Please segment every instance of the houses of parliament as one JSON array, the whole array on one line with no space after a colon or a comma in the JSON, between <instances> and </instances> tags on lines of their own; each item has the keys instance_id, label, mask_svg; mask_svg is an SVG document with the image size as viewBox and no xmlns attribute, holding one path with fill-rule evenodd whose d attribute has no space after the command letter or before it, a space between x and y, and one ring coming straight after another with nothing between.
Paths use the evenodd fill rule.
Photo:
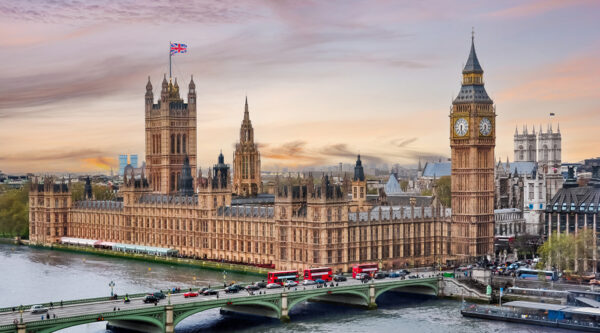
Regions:
<instances>
[{"instance_id":1,"label":"houses of parliament","mask_svg":"<svg viewBox=\"0 0 600 333\"><path fill-rule=\"evenodd\" d=\"M159 98L155 100L150 77L147 82L145 97L145 145L146 169L135 170L130 166L125 168L118 201L94 201L90 184L86 185L84 200L72 201L70 182L49 177L32 182L29 198L30 240L32 244L56 244L64 237L175 249L182 256L255 265L266 265L279 269L300 269L327 265L338 271L347 271L355 263L376 262L386 268L459 262L482 257L493 253L495 108L484 87L482 70L472 42L459 94L452 103L449 127L450 146L452 153L452 209L443 206L435 195L427 200L408 196L399 204L389 204L384 200L367 201L367 182L359 155L353 175L330 176L286 175L276 178L273 195L263 194L260 154L256 143L247 98L244 108L239 140L235 147L232 171L221 153L209 171L197 170L197 97L194 80L190 80L187 91L187 102L182 98L177 80L162 79Z\"/></svg>"}]
</instances>

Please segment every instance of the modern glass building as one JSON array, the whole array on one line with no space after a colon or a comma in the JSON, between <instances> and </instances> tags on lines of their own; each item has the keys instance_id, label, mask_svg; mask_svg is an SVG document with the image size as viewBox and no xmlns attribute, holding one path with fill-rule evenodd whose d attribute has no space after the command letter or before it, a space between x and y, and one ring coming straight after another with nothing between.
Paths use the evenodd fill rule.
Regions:
<instances>
[{"instance_id":1,"label":"modern glass building","mask_svg":"<svg viewBox=\"0 0 600 333\"><path fill-rule=\"evenodd\" d=\"M136 154L131 154L129 157L130 161L130 165L131 164L133 168L138 168L138 155Z\"/></svg>"},{"instance_id":2,"label":"modern glass building","mask_svg":"<svg viewBox=\"0 0 600 333\"><path fill-rule=\"evenodd\" d=\"M124 154L120 155L119 156L119 176L123 176L125 167L127 166L128 162L128 155L122 155Z\"/></svg>"}]
</instances>

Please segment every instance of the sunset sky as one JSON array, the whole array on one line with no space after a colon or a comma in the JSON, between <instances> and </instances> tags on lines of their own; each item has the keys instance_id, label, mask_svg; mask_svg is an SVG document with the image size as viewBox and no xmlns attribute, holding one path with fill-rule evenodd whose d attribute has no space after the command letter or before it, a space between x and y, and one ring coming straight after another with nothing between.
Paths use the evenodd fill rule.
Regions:
<instances>
[{"instance_id":1,"label":"sunset sky","mask_svg":"<svg viewBox=\"0 0 600 333\"><path fill-rule=\"evenodd\" d=\"M486 89L498 108L496 157L512 159L514 126L533 125L546 129L552 111L554 128L560 122L564 163L600 155L600 1L589 0L507 1L286 1L88 0L0 0L0 163L0 170L10 173L37 172L99 172L117 168L118 153L138 153L143 161L144 143L144 96L147 77L151 77L156 98L164 72L168 74L169 41L187 43L189 52L173 57L173 71L185 95L192 74L198 92L198 161L203 168L215 163L221 148L229 164L243 115L244 97L248 96L250 115L261 150L264 169L352 163L358 151L367 158L365 163L416 164L417 160L450 155L448 117L452 99L459 92L462 66L467 60L473 26L477 53L485 73Z\"/></svg>"}]
</instances>

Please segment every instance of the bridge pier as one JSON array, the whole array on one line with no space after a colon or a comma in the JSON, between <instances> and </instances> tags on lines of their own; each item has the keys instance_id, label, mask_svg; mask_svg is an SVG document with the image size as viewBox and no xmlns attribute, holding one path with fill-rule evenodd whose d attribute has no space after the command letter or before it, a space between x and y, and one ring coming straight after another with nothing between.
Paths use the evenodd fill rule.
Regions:
<instances>
[{"instance_id":1,"label":"bridge pier","mask_svg":"<svg viewBox=\"0 0 600 333\"><path fill-rule=\"evenodd\" d=\"M165 333L174 333L173 316L173 306L168 304L165 308Z\"/></svg>"},{"instance_id":2,"label":"bridge pier","mask_svg":"<svg viewBox=\"0 0 600 333\"><path fill-rule=\"evenodd\" d=\"M369 300L368 309L371 310L377 309L376 298L375 284L374 283L370 283L369 286Z\"/></svg>"},{"instance_id":3,"label":"bridge pier","mask_svg":"<svg viewBox=\"0 0 600 333\"><path fill-rule=\"evenodd\" d=\"M290 322L290 319L288 311L288 294L284 292L281 295L281 311L280 320L283 322Z\"/></svg>"},{"instance_id":4,"label":"bridge pier","mask_svg":"<svg viewBox=\"0 0 600 333\"><path fill-rule=\"evenodd\" d=\"M26 325L24 323L21 323L17 324L17 333L26 333Z\"/></svg>"}]
</instances>

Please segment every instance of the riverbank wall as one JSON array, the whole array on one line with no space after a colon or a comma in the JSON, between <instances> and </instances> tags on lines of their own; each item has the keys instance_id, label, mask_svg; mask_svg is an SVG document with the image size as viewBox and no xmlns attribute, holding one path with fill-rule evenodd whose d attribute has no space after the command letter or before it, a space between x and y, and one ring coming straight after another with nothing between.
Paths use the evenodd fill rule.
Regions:
<instances>
[{"instance_id":1,"label":"riverbank wall","mask_svg":"<svg viewBox=\"0 0 600 333\"><path fill-rule=\"evenodd\" d=\"M0 237L0 243L4 244L21 245L23 244L23 242L20 237Z\"/></svg>"},{"instance_id":2,"label":"riverbank wall","mask_svg":"<svg viewBox=\"0 0 600 333\"><path fill-rule=\"evenodd\" d=\"M155 256L143 254L131 253L126 253L117 251L60 244L52 244L50 245L28 245L32 247L53 250L85 254L89 254L108 257L141 261L169 265L178 265L220 271L227 271L265 277L270 270L266 268L226 263L185 258Z\"/></svg>"}]
</instances>

